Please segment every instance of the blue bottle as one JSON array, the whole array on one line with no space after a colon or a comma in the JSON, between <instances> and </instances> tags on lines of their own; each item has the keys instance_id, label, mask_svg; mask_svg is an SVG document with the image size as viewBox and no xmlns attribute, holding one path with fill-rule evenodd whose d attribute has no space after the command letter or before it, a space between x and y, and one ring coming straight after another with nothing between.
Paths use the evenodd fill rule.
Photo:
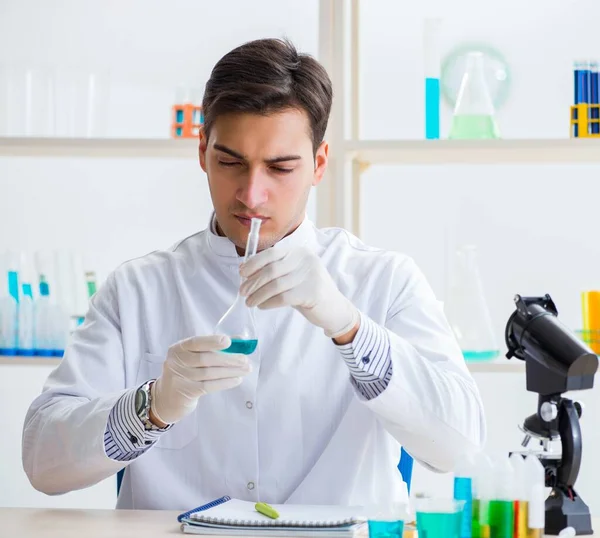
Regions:
<instances>
[{"instance_id":1,"label":"blue bottle","mask_svg":"<svg viewBox=\"0 0 600 538\"><path fill-rule=\"evenodd\" d=\"M0 297L0 355L7 356L16 356L17 348L18 328L17 323L17 303L11 294L5 294Z\"/></svg>"},{"instance_id":2,"label":"blue bottle","mask_svg":"<svg viewBox=\"0 0 600 538\"><path fill-rule=\"evenodd\" d=\"M35 305L34 314L34 341L35 355L49 357L53 355L54 329L54 325L53 306L50 301L50 288L43 275L40 276L39 291L40 295Z\"/></svg>"},{"instance_id":3,"label":"blue bottle","mask_svg":"<svg viewBox=\"0 0 600 538\"><path fill-rule=\"evenodd\" d=\"M9 262L8 267L4 266L0 271L0 355L7 356L15 356L17 351L18 327L17 311L18 303L17 273L11 267Z\"/></svg>"},{"instance_id":4,"label":"blue bottle","mask_svg":"<svg viewBox=\"0 0 600 538\"><path fill-rule=\"evenodd\" d=\"M595 61L590 62L589 96L590 104L595 106L590 111L590 119L594 121L590 125L591 134L596 135L600 134L600 115L600 110L597 105L600 105L600 72L599 63Z\"/></svg>"},{"instance_id":5,"label":"blue bottle","mask_svg":"<svg viewBox=\"0 0 600 538\"><path fill-rule=\"evenodd\" d=\"M473 483L473 479L475 475L475 463L472 456L467 455L459 462L455 470L454 477L454 498L465 502L461 520L460 538L472 538L472 519Z\"/></svg>"},{"instance_id":6,"label":"blue bottle","mask_svg":"<svg viewBox=\"0 0 600 538\"><path fill-rule=\"evenodd\" d=\"M23 282L21 299L18 306L18 347L17 354L23 356L34 356L34 308L32 290L31 285Z\"/></svg>"}]
</instances>

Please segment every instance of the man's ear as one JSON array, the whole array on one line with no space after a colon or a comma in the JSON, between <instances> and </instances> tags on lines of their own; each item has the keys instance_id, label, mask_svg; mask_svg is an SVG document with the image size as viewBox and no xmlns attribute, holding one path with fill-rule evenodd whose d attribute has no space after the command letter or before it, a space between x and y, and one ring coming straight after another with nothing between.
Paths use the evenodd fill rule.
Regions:
<instances>
[{"instance_id":1,"label":"man's ear","mask_svg":"<svg viewBox=\"0 0 600 538\"><path fill-rule=\"evenodd\" d=\"M206 174L206 159L207 143L207 139L205 131L202 125L199 132L199 161L202 169Z\"/></svg>"},{"instance_id":2,"label":"man's ear","mask_svg":"<svg viewBox=\"0 0 600 538\"><path fill-rule=\"evenodd\" d=\"M319 146L316 152L315 157L315 167L314 176L312 184L313 186L317 186L321 181L325 172L328 162L328 158L329 146L327 141L323 141Z\"/></svg>"}]
</instances>

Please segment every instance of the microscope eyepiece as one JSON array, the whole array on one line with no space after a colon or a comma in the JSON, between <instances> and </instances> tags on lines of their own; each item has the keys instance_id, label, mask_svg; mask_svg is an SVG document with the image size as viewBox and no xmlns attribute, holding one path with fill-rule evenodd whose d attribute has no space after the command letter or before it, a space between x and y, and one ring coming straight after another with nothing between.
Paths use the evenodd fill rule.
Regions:
<instances>
[{"instance_id":1,"label":"microscope eyepiece","mask_svg":"<svg viewBox=\"0 0 600 538\"><path fill-rule=\"evenodd\" d=\"M598 367L598 358L586 344L578 339L574 333L558 320L556 307L549 294L542 297L523 297L518 294L515 298L516 309L507 322L505 338L508 349L507 358L514 357L526 361L527 390L543 395L560 394L570 390L592 389L595 374Z\"/></svg>"}]
</instances>

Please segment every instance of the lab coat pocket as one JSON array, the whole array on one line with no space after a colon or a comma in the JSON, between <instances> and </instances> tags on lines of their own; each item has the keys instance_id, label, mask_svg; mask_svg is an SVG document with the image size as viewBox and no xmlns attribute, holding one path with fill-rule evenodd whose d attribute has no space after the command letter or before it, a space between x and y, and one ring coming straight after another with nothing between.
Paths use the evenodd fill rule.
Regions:
<instances>
[{"instance_id":1,"label":"lab coat pocket","mask_svg":"<svg viewBox=\"0 0 600 538\"><path fill-rule=\"evenodd\" d=\"M185 447L195 438L198 432L197 413L193 412L171 427L168 431L161 435L154 448L162 449L177 450ZM146 353L140 361L137 377L137 383L141 384L148 380L158 378L161 374L165 356L157 355Z\"/></svg>"}]
</instances>

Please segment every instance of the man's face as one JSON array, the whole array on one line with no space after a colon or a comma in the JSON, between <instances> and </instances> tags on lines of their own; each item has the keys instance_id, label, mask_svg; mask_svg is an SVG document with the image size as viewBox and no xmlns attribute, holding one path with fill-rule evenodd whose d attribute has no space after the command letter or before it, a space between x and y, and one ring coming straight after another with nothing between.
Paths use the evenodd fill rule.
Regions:
<instances>
[{"instance_id":1,"label":"man's face","mask_svg":"<svg viewBox=\"0 0 600 538\"><path fill-rule=\"evenodd\" d=\"M328 148L327 143L322 143L314 156L313 151L309 120L305 112L294 109L288 109L267 116L244 113L238 113L221 116L213 124L208 142L203 131L200 136L200 161L202 169L207 173L211 196L220 230L242 251L245 247L252 217L262 218L260 234L259 250L268 248L293 231L303 221L310 189L319 183L326 168Z\"/></svg>"}]
</instances>

